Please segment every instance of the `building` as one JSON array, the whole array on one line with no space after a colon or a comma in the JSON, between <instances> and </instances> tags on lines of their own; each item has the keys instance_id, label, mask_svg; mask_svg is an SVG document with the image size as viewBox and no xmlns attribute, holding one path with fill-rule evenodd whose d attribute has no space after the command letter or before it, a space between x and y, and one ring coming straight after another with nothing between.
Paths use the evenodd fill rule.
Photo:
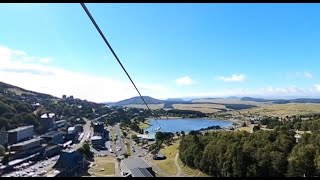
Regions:
<instances>
[{"instance_id":1,"label":"building","mask_svg":"<svg viewBox=\"0 0 320 180\"><path fill-rule=\"evenodd\" d=\"M61 150L62 152L63 147L59 145L52 145L54 146L50 146L46 148L45 149L43 156L44 155L46 157L50 157L60 154Z\"/></svg>"},{"instance_id":2,"label":"building","mask_svg":"<svg viewBox=\"0 0 320 180\"><path fill-rule=\"evenodd\" d=\"M162 154L154 154L153 157L154 160L162 160L166 159L166 156Z\"/></svg>"},{"instance_id":3,"label":"building","mask_svg":"<svg viewBox=\"0 0 320 180\"><path fill-rule=\"evenodd\" d=\"M9 146L10 160L14 159L23 158L39 152L41 155L44 151L44 147L41 144L41 138L35 138L33 139L32 139L15 144Z\"/></svg>"},{"instance_id":4,"label":"building","mask_svg":"<svg viewBox=\"0 0 320 180\"><path fill-rule=\"evenodd\" d=\"M97 122L95 123L94 124L94 133L103 134L104 132L104 124L102 123Z\"/></svg>"},{"instance_id":5,"label":"building","mask_svg":"<svg viewBox=\"0 0 320 180\"><path fill-rule=\"evenodd\" d=\"M4 146L6 146L8 143L8 134L5 129L5 127L2 127L0 131L0 144Z\"/></svg>"},{"instance_id":6,"label":"building","mask_svg":"<svg viewBox=\"0 0 320 180\"><path fill-rule=\"evenodd\" d=\"M68 134L75 134L76 133L76 129L73 125L73 127L69 127L67 131Z\"/></svg>"},{"instance_id":7,"label":"building","mask_svg":"<svg viewBox=\"0 0 320 180\"><path fill-rule=\"evenodd\" d=\"M63 94L62 99L66 99L67 97L68 96L64 95Z\"/></svg>"},{"instance_id":8,"label":"building","mask_svg":"<svg viewBox=\"0 0 320 180\"><path fill-rule=\"evenodd\" d=\"M55 121L55 126L58 128L64 127L67 123L67 121L65 120L58 120L60 121Z\"/></svg>"},{"instance_id":9,"label":"building","mask_svg":"<svg viewBox=\"0 0 320 180\"><path fill-rule=\"evenodd\" d=\"M40 124L43 128L45 132L49 131L50 129L54 129L56 124L55 125L55 121L56 117L54 113L46 113L41 115Z\"/></svg>"},{"instance_id":10,"label":"building","mask_svg":"<svg viewBox=\"0 0 320 180\"><path fill-rule=\"evenodd\" d=\"M76 139L78 134L75 127L69 127L67 131L67 134L65 134L65 142L68 141L70 141L70 139L73 143Z\"/></svg>"},{"instance_id":11,"label":"building","mask_svg":"<svg viewBox=\"0 0 320 180\"><path fill-rule=\"evenodd\" d=\"M61 172L59 174L58 176L72 176L76 175L79 171L87 166L87 163L83 155L76 151L72 150L73 151L62 151L62 154L61 152L60 157L56 163L53 167L55 169Z\"/></svg>"},{"instance_id":12,"label":"building","mask_svg":"<svg viewBox=\"0 0 320 180\"><path fill-rule=\"evenodd\" d=\"M25 140L32 138L34 134L34 126L32 125L28 126L25 126L14 129L8 131L8 143L9 145L17 143L22 141Z\"/></svg>"},{"instance_id":13,"label":"building","mask_svg":"<svg viewBox=\"0 0 320 180\"><path fill-rule=\"evenodd\" d=\"M64 138L61 132L55 131L51 131L41 136L43 140L44 139L45 140L47 144L63 144L64 142Z\"/></svg>"},{"instance_id":14,"label":"building","mask_svg":"<svg viewBox=\"0 0 320 180\"><path fill-rule=\"evenodd\" d=\"M83 125L81 124L76 124L75 127L78 132L83 132L84 128L83 130Z\"/></svg>"},{"instance_id":15,"label":"building","mask_svg":"<svg viewBox=\"0 0 320 180\"><path fill-rule=\"evenodd\" d=\"M154 141L155 139L155 137L147 134L138 134L137 136L138 138L143 140Z\"/></svg>"},{"instance_id":16,"label":"building","mask_svg":"<svg viewBox=\"0 0 320 180\"><path fill-rule=\"evenodd\" d=\"M128 177L156 177L145 168L134 168L130 170L130 173Z\"/></svg>"},{"instance_id":17,"label":"building","mask_svg":"<svg viewBox=\"0 0 320 180\"><path fill-rule=\"evenodd\" d=\"M100 136L92 136L91 139L91 143L93 147L99 147L104 146L104 141L102 137Z\"/></svg>"},{"instance_id":18,"label":"building","mask_svg":"<svg viewBox=\"0 0 320 180\"><path fill-rule=\"evenodd\" d=\"M154 178L155 174L152 169L152 167L143 160L143 159L139 157L140 158L134 158L124 159L121 163L120 169L123 175L130 175L130 173L132 177L148 177L151 175L152 178L153 176Z\"/></svg>"}]
</instances>

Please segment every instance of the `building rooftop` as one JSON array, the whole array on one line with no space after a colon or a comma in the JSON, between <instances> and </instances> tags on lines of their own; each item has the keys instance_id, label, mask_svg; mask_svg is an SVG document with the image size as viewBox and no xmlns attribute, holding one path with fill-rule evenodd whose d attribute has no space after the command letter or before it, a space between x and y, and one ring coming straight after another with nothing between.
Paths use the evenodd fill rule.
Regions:
<instances>
[{"instance_id":1,"label":"building rooftop","mask_svg":"<svg viewBox=\"0 0 320 180\"><path fill-rule=\"evenodd\" d=\"M130 170L132 177L155 177L145 168L133 168L135 169L130 169Z\"/></svg>"},{"instance_id":2,"label":"building rooftop","mask_svg":"<svg viewBox=\"0 0 320 180\"><path fill-rule=\"evenodd\" d=\"M29 128L34 127L34 125L29 125L31 126L24 126L13 129L8 131L8 133L15 132Z\"/></svg>"},{"instance_id":3,"label":"building rooftop","mask_svg":"<svg viewBox=\"0 0 320 180\"><path fill-rule=\"evenodd\" d=\"M139 157L140 158L131 158L123 160L124 165L125 165L128 170L136 168L151 168L151 166L146 163L143 159Z\"/></svg>"},{"instance_id":4,"label":"building rooftop","mask_svg":"<svg viewBox=\"0 0 320 180\"><path fill-rule=\"evenodd\" d=\"M90 138L92 139L90 140L101 140L103 138L100 136L94 136Z\"/></svg>"},{"instance_id":5,"label":"building rooftop","mask_svg":"<svg viewBox=\"0 0 320 180\"><path fill-rule=\"evenodd\" d=\"M68 122L65 120L60 120L55 122L56 124L61 123Z\"/></svg>"},{"instance_id":6,"label":"building rooftop","mask_svg":"<svg viewBox=\"0 0 320 180\"><path fill-rule=\"evenodd\" d=\"M38 141L42 140L39 138L35 138L33 139L28 140L15 144L11 145L11 147L16 146L24 146L24 145Z\"/></svg>"},{"instance_id":7,"label":"building rooftop","mask_svg":"<svg viewBox=\"0 0 320 180\"><path fill-rule=\"evenodd\" d=\"M69 127L67 131L69 132L67 133L69 133L75 130L75 129L74 125L73 127Z\"/></svg>"},{"instance_id":8,"label":"building rooftop","mask_svg":"<svg viewBox=\"0 0 320 180\"><path fill-rule=\"evenodd\" d=\"M43 114L42 113L41 118L52 118L56 115L53 113L45 113L47 114Z\"/></svg>"},{"instance_id":9,"label":"building rooftop","mask_svg":"<svg viewBox=\"0 0 320 180\"><path fill-rule=\"evenodd\" d=\"M42 137L52 137L58 134L60 134L60 132L56 131L50 131L50 132L43 134Z\"/></svg>"}]
</instances>

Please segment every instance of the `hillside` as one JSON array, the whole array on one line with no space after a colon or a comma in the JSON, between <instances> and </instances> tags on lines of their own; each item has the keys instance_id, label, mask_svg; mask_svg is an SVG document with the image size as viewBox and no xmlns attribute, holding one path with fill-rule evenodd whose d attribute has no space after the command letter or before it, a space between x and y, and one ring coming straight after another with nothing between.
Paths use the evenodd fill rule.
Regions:
<instances>
[{"instance_id":1,"label":"hillside","mask_svg":"<svg viewBox=\"0 0 320 180\"><path fill-rule=\"evenodd\" d=\"M36 92L28 90L12 85L2 82L0 82L0 94L5 94L12 93L13 95L22 96L22 95L29 96L36 96L42 98L55 98L54 96L46 94Z\"/></svg>"}]
</instances>

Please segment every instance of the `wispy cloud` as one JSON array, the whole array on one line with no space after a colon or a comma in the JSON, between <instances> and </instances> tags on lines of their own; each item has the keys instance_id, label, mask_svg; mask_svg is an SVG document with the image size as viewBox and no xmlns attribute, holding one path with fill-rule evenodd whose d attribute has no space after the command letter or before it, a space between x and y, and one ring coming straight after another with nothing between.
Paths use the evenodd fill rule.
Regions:
<instances>
[{"instance_id":1,"label":"wispy cloud","mask_svg":"<svg viewBox=\"0 0 320 180\"><path fill-rule=\"evenodd\" d=\"M311 72L305 71L306 72L302 72L288 73L286 74L286 78L289 79L303 79L308 78L306 79L311 79L313 78L313 74Z\"/></svg>"},{"instance_id":2,"label":"wispy cloud","mask_svg":"<svg viewBox=\"0 0 320 180\"><path fill-rule=\"evenodd\" d=\"M247 77L243 74L234 74L230 77L221 76L216 79L221 80L225 82L243 82L246 78Z\"/></svg>"},{"instance_id":3,"label":"wispy cloud","mask_svg":"<svg viewBox=\"0 0 320 180\"><path fill-rule=\"evenodd\" d=\"M184 86L182 85L190 85L194 82L193 81L189 76L186 76L176 79L176 84Z\"/></svg>"},{"instance_id":4,"label":"wispy cloud","mask_svg":"<svg viewBox=\"0 0 320 180\"><path fill-rule=\"evenodd\" d=\"M313 77L312 73L308 72L304 72L304 77L309 78L313 78Z\"/></svg>"},{"instance_id":5,"label":"wispy cloud","mask_svg":"<svg viewBox=\"0 0 320 180\"><path fill-rule=\"evenodd\" d=\"M26 52L12 49L0 45L0 81L22 87L30 90L49 94L60 97L64 94L69 95L73 95L78 98L85 99L97 102L116 101L132 97L138 95L132 85L124 80L120 80L109 77L92 75L68 70L63 68L53 66L47 63L53 58L41 58L28 55ZM151 95L155 97L163 97L163 94L168 94L169 90L160 84L143 84L136 82L137 86L141 88L142 95ZM34 61L27 61L31 59Z\"/></svg>"}]
</instances>

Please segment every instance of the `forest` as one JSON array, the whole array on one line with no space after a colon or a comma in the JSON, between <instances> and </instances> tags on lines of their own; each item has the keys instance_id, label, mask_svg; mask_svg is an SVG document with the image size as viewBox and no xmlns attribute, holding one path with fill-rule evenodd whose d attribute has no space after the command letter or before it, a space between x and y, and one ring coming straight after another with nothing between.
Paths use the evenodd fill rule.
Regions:
<instances>
[{"instance_id":1,"label":"forest","mask_svg":"<svg viewBox=\"0 0 320 180\"><path fill-rule=\"evenodd\" d=\"M296 176L318 176L320 172L320 131L315 131L311 134L304 134L297 144L294 137L295 131L289 131L281 126L272 131L264 131L260 130L254 133L250 133L243 131L217 132L207 133L203 134L199 133L183 136L180 143L179 156L182 162L189 167L200 170L209 175L217 177L256 177L271 176L275 177Z\"/></svg>"}]
</instances>

